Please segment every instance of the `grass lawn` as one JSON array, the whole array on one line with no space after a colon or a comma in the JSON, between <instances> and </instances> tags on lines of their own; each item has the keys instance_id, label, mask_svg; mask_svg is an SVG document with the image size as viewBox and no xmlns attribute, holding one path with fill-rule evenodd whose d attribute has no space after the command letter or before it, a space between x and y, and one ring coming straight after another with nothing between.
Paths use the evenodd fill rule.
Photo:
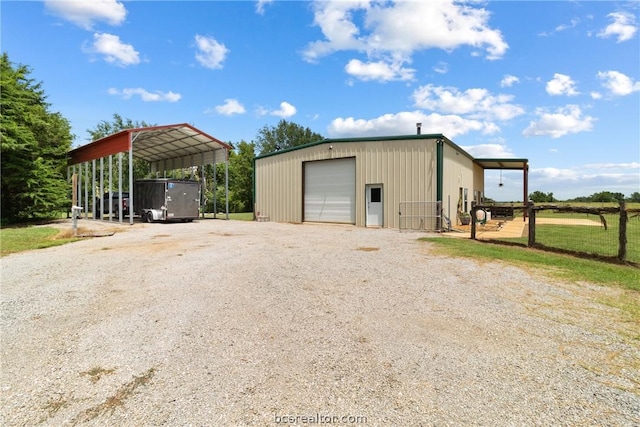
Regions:
<instances>
[{"instance_id":1,"label":"grass lawn","mask_svg":"<svg viewBox=\"0 0 640 427\"><path fill-rule=\"evenodd\" d=\"M245 212L243 213L229 213L229 219L232 220L249 221L253 221L253 212ZM226 215L225 213L219 213L217 216L218 219L225 219ZM206 213L204 218L213 218L213 213Z\"/></svg>"},{"instance_id":2,"label":"grass lawn","mask_svg":"<svg viewBox=\"0 0 640 427\"><path fill-rule=\"evenodd\" d=\"M60 237L60 230L52 227L41 227L30 226L26 227L18 227L4 228L0 229L0 256L4 256L12 253L61 245L71 242L79 240L78 238L68 237Z\"/></svg>"},{"instance_id":3,"label":"grass lawn","mask_svg":"<svg viewBox=\"0 0 640 427\"><path fill-rule=\"evenodd\" d=\"M554 248L609 257L617 257L619 248L619 216L614 214L603 215L607 224L607 230L602 226L547 224L536 224L536 243ZM627 252L626 261L640 263L640 215L627 220ZM601 224L599 216L580 213L553 213L553 211L541 211L536 214L536 218L552 218L560 221L564 219L587 219ZM527 244L528 237L523 237L503 240Z\"/></svg>"},{"instance_id":4,"label":"grass lawn","mask_svg":"<svg viewBox=\"0 0 640 427\"><path fill-rule=\"evenodd\" d=\"M481 242L468 239L463 239L440 237L424 238L418 239L435 244L437 252L451 256L471 258L486 261L493 261L498 260L522 267L532 268L544 275L572 282L585 282L620 288L624 291L615 298L604 299L600 302L619 308L631 316L632 321L640 323L640 269L629 266L619 265L593 260L578 258L568 255L559 254L532 249Z\"/></svg>"}]
</instances>

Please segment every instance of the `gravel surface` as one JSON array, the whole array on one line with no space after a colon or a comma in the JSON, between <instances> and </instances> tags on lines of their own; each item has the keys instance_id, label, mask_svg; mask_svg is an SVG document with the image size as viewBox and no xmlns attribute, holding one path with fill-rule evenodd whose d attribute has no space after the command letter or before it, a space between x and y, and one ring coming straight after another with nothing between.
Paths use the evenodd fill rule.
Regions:
<instances>
[{"instance_id":1,"label":"gravel surface","mask_svg":"<svg viewBox=\"0 0 640 427\"><path fill-rule=\"evenodd\" d=\"M640 426L640 349L634 324L625 321L622 313L598 302L622 291L585 284L559 283L529 271L496 262L477 262L434 255L431 244L415 240L424 234L343 226L206 220L182 224L137 224L118 228L105 223L82 223L87 227L116 229L113 236L88 239L67 245L1 258L1 425L6 426L240 426L308 425L475 426Z\"/></svg>"}]
</instances>

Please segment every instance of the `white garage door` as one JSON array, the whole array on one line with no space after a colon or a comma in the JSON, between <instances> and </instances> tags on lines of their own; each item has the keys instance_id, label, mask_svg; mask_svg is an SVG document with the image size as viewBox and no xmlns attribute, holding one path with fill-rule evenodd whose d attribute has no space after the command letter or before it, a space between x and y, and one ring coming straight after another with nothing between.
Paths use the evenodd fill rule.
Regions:
<instances>
[{"instance_id":1,"label":"white garage door","mask_svg":"<svg viewBox=\"0 0 640 427\"><path fill-rule=\"evenodd\" d=\"M344 223L355 224L355 158L340 159L310 162L304 162L304 221Z\"/></svg>"}]
</instances>

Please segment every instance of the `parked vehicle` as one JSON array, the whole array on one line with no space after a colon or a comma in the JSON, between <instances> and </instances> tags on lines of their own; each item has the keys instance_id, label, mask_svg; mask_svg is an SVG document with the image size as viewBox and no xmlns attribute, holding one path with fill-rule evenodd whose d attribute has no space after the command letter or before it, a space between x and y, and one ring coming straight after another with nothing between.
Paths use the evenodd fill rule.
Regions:
<instances>
[{"instance_id":1,"label":"parked vehicle","mask_svg":"<svg viewBox=\"0 0 640 427\"><path fill-rule=\"evenodd\" d=\"M106 214L110 214L109 205L111 199L111 213L115 218L119 219L120 209L119 211L120 193L107 193L109 192L103 194L103 198L104 212ZM123 216L129 215L129 192L122 192L122 212ZM101 203L99 198L96 198L95 202L96 204L96 218L101 218L102 214L100 210Z\"/></svg>"},{"instance_id":2,"label":"parked vehicle","mask_svg":"<svg viewBox=\"0 0 640 427\"><path fill-rule=\"evenodd\" d=\"M145 179L134 181L134 212L145 222L178 220L183 221L192 221L199 217L200 197L200 183L196 181L175 179Z\"/></svg>"}]
</instances>

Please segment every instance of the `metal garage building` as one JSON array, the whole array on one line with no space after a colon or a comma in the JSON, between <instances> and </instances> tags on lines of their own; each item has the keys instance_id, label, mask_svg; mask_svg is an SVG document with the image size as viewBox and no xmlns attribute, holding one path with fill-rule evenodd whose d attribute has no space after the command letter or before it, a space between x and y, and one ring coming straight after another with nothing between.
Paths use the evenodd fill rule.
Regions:
<instances>
[{"instance_id":1,"label":"metal garage building","mask_svg":"<svg viewBox=\"0 0 640 427\"><path fill-rule=\"evenodd\" d=\"M321 222L353 224L359 226L434 230L444 228L449 218L454 222L458 212L470 212L472 201L481 202L484 194L484 169L522 169L524 173L524 200L526 200L528 163L526 159L476 159L441 134L337 139L328 139L256 157L254 167L254 211L257 217L280 222Z\"/></svg>"},{"instance_id":2,"label":"metal garage building","mask_svg":"<svg viewBox=\"0 0 640 427\"><path fill-rule=\"evenodd\" d=\"M83 209L84 218L88 218L91 208L92 218L96 218L96 208L108 214L110 205L105 211L105 206L97 206L94 202L98 197L103 204L102 194L114 192L121 195L123 191L122 182L128 182L129 202L129 212L135 212L133 204L134 194L133 158L149 162L151 173L159 177L165 176L168 171L181 170L195 166L214 165L214 178L216 164L223 163L225 168L225 195L226 205L225 210L228 220L228 152L233 147L188 124L175 124L123 130L72 150L68 154L68 175L77 177L77 186L74 190L78 197L78 203ZM113 188L111 177L115 174L119 175L118 188ZM121 212L110 212L109 221L116 214L122 223L123 216ZM126 154L128 158L128 171L123 170L123 158ZM133 225L133 215L129 215L129 223ZM204 199L202 199L202 211L204 215Z\"/></svg>"}]
</instances>

